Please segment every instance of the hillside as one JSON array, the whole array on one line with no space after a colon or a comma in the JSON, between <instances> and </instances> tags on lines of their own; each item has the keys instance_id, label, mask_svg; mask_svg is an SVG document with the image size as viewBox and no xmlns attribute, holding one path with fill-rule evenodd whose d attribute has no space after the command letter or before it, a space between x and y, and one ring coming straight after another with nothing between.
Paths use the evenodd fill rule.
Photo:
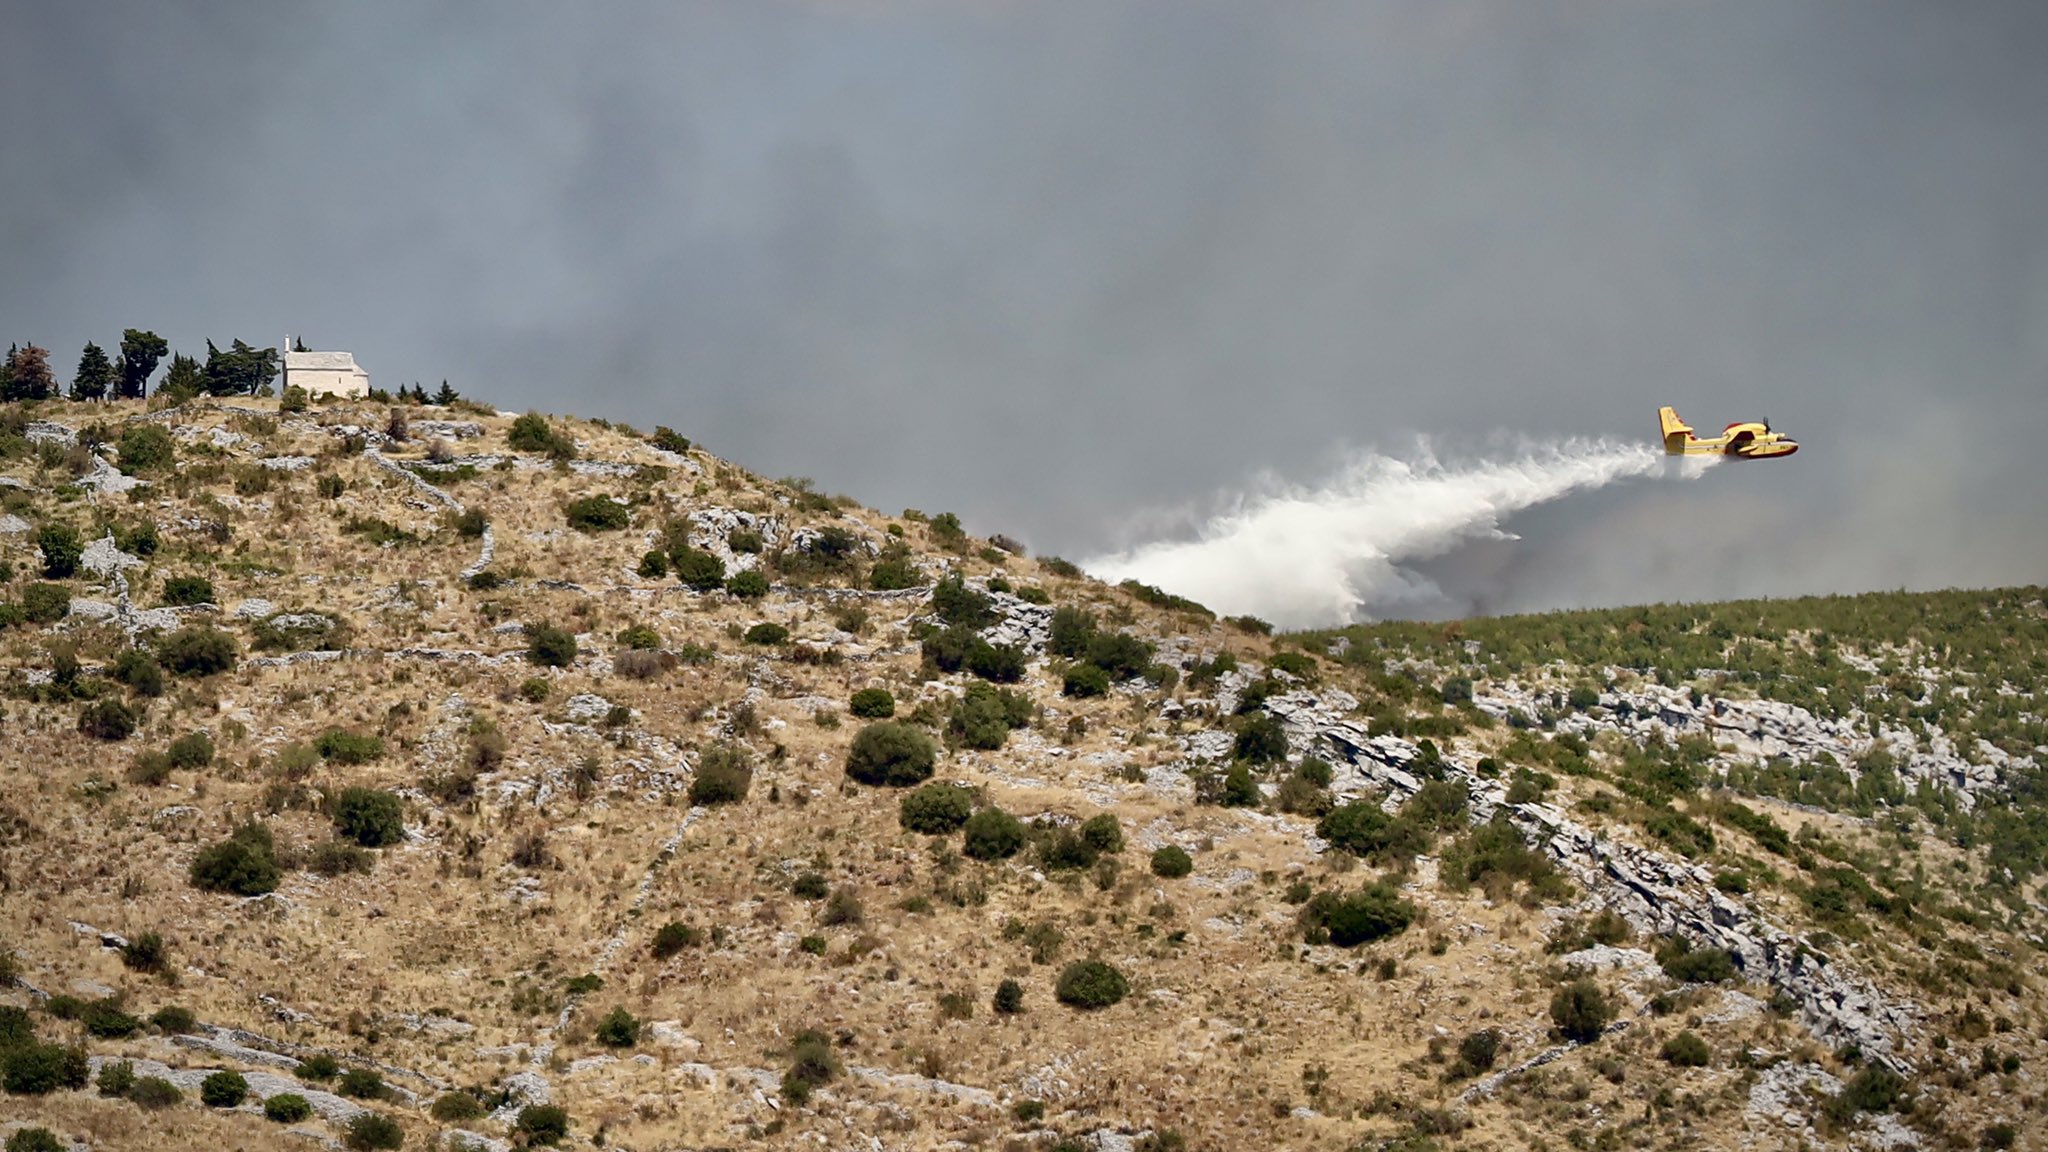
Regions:
<instances>
[{"instance_id":1,"label":"hillside","mask_svg":"<svg viewBox=\"0 0 2048 1152\"><path fill-rule=\"evenodd\" d=\"M7 405L0 415L0 687L0 933L6 1120L105 1147L212 1148L304 1143L500 1148L549 1139L556 1106L570 1147L1407 1148L2026 1147L2045 1107L2033 1080L2048 1020L2039 980L2047 611L2039 588L1662 607L1281 635L1141 586L1111 587L939 514L884 515L800 482L763 479L669 432L454 406L232 402ZM239 1106L203 1105L201 1083L227 1069L249 1086ZM179 1088L179 1102L120 1086L121 1063ZM266 1120L262 1099L303 1096L309 1115Z\"/></svg>"}]
</instances>

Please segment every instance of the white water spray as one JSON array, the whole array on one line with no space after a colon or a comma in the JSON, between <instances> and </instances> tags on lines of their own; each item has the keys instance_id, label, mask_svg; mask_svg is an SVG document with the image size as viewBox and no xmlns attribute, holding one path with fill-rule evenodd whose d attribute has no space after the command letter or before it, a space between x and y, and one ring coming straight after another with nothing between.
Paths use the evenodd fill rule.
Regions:
<instances>
[{"instance_id":1,"label":"white water spray","mask_svg":"<svg viewBox=\"0 0 2048 1152\"><path fill-rule=\"evenodd\" d=\"M1412 462L1368 452L1358 455L1332 480L1315 489L1288 489L1246 496L1204 524L1193 540L1153 543L1084 563L1089 572L1112 581L1135 579L1193 599L1225 614L1254 614L1284 628L1331 626L1361 619L1370 606L1399 602L1430 590L1427 581L1403 565L1443 554L1461 543L1485 537L1511 538L1499 525L1514 512L1626 479L1656 475L1697 476L1713 458L1673 459L1644 444L1576 440L1525 448L1514 459L1446 465L1425 450Z\"/></svg>"}]
</instances>

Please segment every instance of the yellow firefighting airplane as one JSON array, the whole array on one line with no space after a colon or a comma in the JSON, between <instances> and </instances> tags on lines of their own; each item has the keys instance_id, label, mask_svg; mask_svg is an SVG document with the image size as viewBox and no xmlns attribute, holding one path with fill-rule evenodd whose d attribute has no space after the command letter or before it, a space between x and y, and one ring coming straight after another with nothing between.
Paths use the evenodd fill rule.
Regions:
<instances>
[{"instance_id":1,"label":"yellow firefighting airplane","mask_svg":"<svg viewBox=\"0 0 2048 1152\"><path fill-rule=\"evenodd\" d=\"M1762 459L1788 456L1798 451L1798 443L1789 437L1771 430L1768 421L1730 423L1719 437L1704 439L1694 437L1692 428L1681 420L1674 408L1667 406L1659 409L1661 431L1666 454L1674 456L1724 456L1742 459Z\"/></svg>"}]
</instances>

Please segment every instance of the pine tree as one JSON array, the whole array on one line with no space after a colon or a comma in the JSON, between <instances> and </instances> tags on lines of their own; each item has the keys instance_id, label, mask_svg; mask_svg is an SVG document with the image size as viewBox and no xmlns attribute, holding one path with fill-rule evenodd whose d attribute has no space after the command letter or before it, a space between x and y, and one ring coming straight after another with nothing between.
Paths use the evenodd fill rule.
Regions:
<instances>
[{"instance_id":1,"label":"pine tree","mask_svg":"<svg viewBox=\"0 0 2048 1152\"><path fill-rule=\"evenodd\" d=\"M168 350L167 342L154 333L130 328L124 330L120 347L118 394L121 398L138 399L144 397L149 377Z\"/></svg>"},{"instance_id":2,"label":"pine tree","mask_svg":"<svg viewBox=\"0 0 2048 1152\"><path fill-rule=\"evenodd\" d=\"M459 398L459 394L449 384L445 377L433 399L434 404L445 407L451 404Z\"/></svg>"},{"instance_id":3,"label":"pine tree","mask_svg":"<svg viewBox=\"0 0 2048 1152\"><path fill-rule=\"evenodd\" d=\"M205 376L196 358L174 353L170 366L162 383L158 389L158 394L170 397L177 402L183 402L199 395L205 388Z\"/></svg>"},{"instance_id":4,"label":"pine tree","mask_svg":"<svg viewBox=\"0 0 2048 1152\"><path fill-rule=\"evenodd\" d=\"M71 400L100 401L107 397L116 379L113 365L99 345L88 342L83 349L71 388Z\"/></svg>"},{"instance_id":5,"label":"pine tree","mask_svg":"<svg viewBox=\"0 0 2048 1152\"><path fill-rule=\"evenodd\" d=\"M31 344L24 347L10 349L5 372L6 384L4 398L8 400L46 400L57 394L58 388L56 380L48 364L48 351Z\"/></svg>"}]
</instances>

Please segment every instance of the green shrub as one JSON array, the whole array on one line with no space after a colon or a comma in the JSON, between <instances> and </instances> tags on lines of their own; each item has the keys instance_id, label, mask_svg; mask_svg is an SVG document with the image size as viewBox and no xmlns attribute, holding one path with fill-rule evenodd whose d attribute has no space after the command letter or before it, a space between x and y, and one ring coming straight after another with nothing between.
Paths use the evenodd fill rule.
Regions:
<instances>
[{"instance_id":1,"label":"green shrub","mask_svg":"<svg viewBox=\"0 0 2048 1152\"><path fill-rule=\"evenodd\" d=\"M323 1082L332 1080L340 1075L341 1067L335 1058L325 1053L316 1053L303 1059L294 1071L299 1079L314 1082Z\"/></svg>"},{"instance_id":2,"label":"green shrub","mask_svg":"<svg viewBox=\"0 0 2048 1152\"><path fill-rule=\"evenodd\" d=\"M948 711L947 735L959 746L985 750L1000 749L1006 741L1009 730L1029 724L1033 708L1029 697L983 683L973 683Z\"/></svg>"},{"instance_id":3,"label":"green shrub","mask_svg":"<svg viewBox=\"0 0 2048 1152\"><path fill-rule=\"evenodd\" d=\"M1890 1112L1905 1099L1906 1083L1902 1077L1881 1065L1869 1064L1859 1069L1830 1104L1829 1112L1841 1119L1852 1118L1858 1112Z\"/></svg>"},{"instance_id":4,"label":"green shrub","mask_svg":"<svg viewBox=\"0 0 2048 1152\"><path fill-rule=\"evenodd\" d=\"M155 698L163 693L162 669L148 653L140 649L128 648L120 653L109 668L111 678L128 687L138 696Z\"/></svg>"},{"instance_id":5,"label":"green shrub","mask_svg":"<svg viewBox=\"0 0 2048 1152\"><path fill-rule=\"evenodd\" d=\"M131 970L148 973L157 973L164 970L168 959L168 951L160 934L154 931L146 931L128 939L120 948L122 963Z\"/></svg>"},{"instance_id":6,"label":"green shrub","mask_svg":"<svg viewBox=\"0 0 2048 1152\"><path fill-rule=\"evenodd\" d=\"M84 1049L31 1041L0 1051L0 1088L13 1095L46 1095L60 1089L81 1089L89 1082L90 1068Z\"/></svg>"},{"instance_id":7,"label":"green shrub","mask_svg":"<svg viewBox=\"0 0 2048 1152\"><path fill-rule=\"evenodd\" d=\"M922 731L910 725L895 721L879 721L865 727L854 739L847 761L846 774L858 783L876 786L906 787L920 783L932 776L937 751L931 739Z\"/></svg>"},{"instance_id":8,"label":"green shrub","mask_svg":"<svg viewBox=\"0 0 2048 1152\"><path fill-rule=\"evenodd\" d=\"M197 1020L195 1014L187 1008L173 1005L160 1008L150 1017L150 1024L161 1032L168 1035L187 1034L197 1031Z\"/></svg>"},{"instance_id":9,"label":"green shrub","mask_svg":"<svg viewBox=\"0 0 2048 1152\"><path fill-rule=\"evenodd\" d=\"M799 949L807 954L821 956L825 954L829 947L829 943L824 936L813 934L809 934L802 937L799 941Z\"/></svg>"},{"instance_id":10,"label":"green shrub","mask_svg":"<svg viewBox=\"0 0 2048 1152\"><path fill-rule=\"evenodd\" d=\"M1449 1073L1451 1078L1460 1079L1481 1074L1492 1069L1496 1061L1503 1037L1501 1032L1494 1028L1485 1028L1467 1034L1461 1041L1458 1048L1458 1056Z\"/></svg>"},{"instance_id":11,"label":"green shrub","mask_svg":"<svg viewBox=\"0 0 2048 1152\"><path fill-rule=\"evenodd\" d=\"M518 694L525 702L537 704L544 702L551 693L551 686L545 679L537 678L529 678L521 683L518 689Z\"/></svg>"},{"instance_id":12,"label":"green shrub","mask_svg":"<svg viewBox=\"0 0 2048 1152\"><path fill-rule=\"evenodd\" d=\"M341 1095L361 1099L381 1099L384 1095L384 1086L380 1074L373 1070L357 1068L343 1070L339 1077L338 1090Z\"/></svg>"},{"instance_id":13,"label":"green shrub","mask_svg":"<svg viewBox=\"0 0 2048 1152\"><path fill-rule=\"evenodd\" d=\"M631 523L629 508L606 496L589 496L570 502L563 510L569 526L585 534L623 529Z\"/></svg>"},{"instance_id":14,"label":"green shrub","mask_svg":"<svg viewBox=\"0 0 2048 1152\"><path fill-rule=\"evenodd\" d=\"M1101 813L1083 822L1079 828L1079 837L1088 847L1097 852L1111 854L1120 852L1125 844L1120 824L1116 817L1109 813Z\"/></svg>"},{"instance_id":15,"label":"green shrub","mask_svg":"<svg viewBox=\"0 0 2048 1152\"><path fill-rule=\"evenodd\" d=\"M449 1124L460 1124L480 1119L487 1114L482 1102L474 1095L465 1091L449 1091L436 1098L430 1108L430 1115L437 1121Z\"/></svg>"},{"instance_id":16,"label":"green shrub","mask_svg":"<svg viewBox=\"0 0 2048 1152\"><path fill-rule=\"evenodd\" d=\"M64 1152L67 1145L48 1129L41 1127L26 1127L17 1130L10 1135L5 1146L6 1152Z\"/></svg>"},{"instance_id":17,"label":"green shrub","mask_svg":"<svg viewBox=\"0 0 2048 1152\"><path fill-rule=\"evenodd\" d=\"M724 562L714 554L683 546L671 551L669 557L672 570L679 582L699 592L707 592L720 588L726 579Z\"/></svg>"},{"instance_id":18,"label":"green shrub","mask_svg":"<svg viewBox=\"0 0 2048 1152\"><path fill-rule=\"evenodd\" d=\"M686 454L690 451L691 443L688 439L666 426L657 426L656 430L648 439L649 444L658 449L680 455Z\"/></svg>"},{"instance_id":19,"label":"green shrub","mask_svg":"<svg viewBox=\"0 0 2048 1152\"><path fill-rule=\"evenodd\" d=\"M399 842L404 838L402 801L395 793L362 787L349 787L342 792L335 809L333 823L336 833L366 848L376 848Z\"/></svg>"},{"instance_id":20,"label":"green shrub","mask_svg":"<svg viewBox=\"0 0 2048 1152\"><path fill-rule=\"evenodd\" d=\"M534 1104L522 1108L514 1122L513 1129L528 1146L551 1146L566 1138L570 1119L564 1108L549 1104Z\"/></svg>"},{"instance_id":21,"label":"green shrub","mask_svg":"<svg viewBox=\"0 0 2048 1152\"><path fill-rule=\"evenodd\" d=\"M313 740L313 748L324 759L337 764L352 766L370 763L382 757L386 750L381 737L355 733L338 727L324 730Z\"/></svg>"},{"instance_id":22,"label":"green shrub","mask_svg":"<svg viewBox=\"0 0 2048 1152\"><path fill-rule=\"evenodd\" d=\"M769 582L761 572L755 569L749 569L732 575L726 582L725 586L727 593L744 600L757 600L765 596L770 590Z\"/></svg>"},{"instance_id":23,"label":"green shrub","mask_svg":"<svg viewBox=\"0 0 2048 1152\"><path fill-rule=\"evenodd\" d=\"M45 583L32 583L23 590L20 612L22 619L35 624L52 624L68 615L71 601L70 590L60 585Z\"/></svg>"},{"instance_id":24,"label":"green shrub","mask_svg":"<svg viewBox=\"0 0 2048 1152\"><path fill-rule=\"evenodd\" d=\"M912 561L901 557L886 557L873 564L868 575L868 586L875 591L893 591L917 587L920 582L920 573Z\"/></svg>"},{"instance_id":25,"label":"green shrub","mask_svg":"<svg viewBox=\"0 0 2048 1152\"><path fill-rule=\"evenodd\" d=\"M274 1095L264 1100L263 1111L266 1118L277 1123L294 1123L308 1119L312 1114L311 1104L303 1095L288 1092Z\"/></svg>"},{"instance_id":26,"label":"green shrub","mask_svg":"<svg viewBox=\"0 0 2048 1152\"><path fill-rule=\"evenodd\" d=\"M1262 713L1245 717L1239 723L1233 747L1233 757L1248 763L1261 764L1282 760L1287 756L1288 742L1284 729L1277 717Z\"/></svg>"},{"instance_id":27,"label":"green shrub","mask_svg":"<svg viewBox=\"0 0 2048 1152\"><path fill-rule=\"evenodd\" d=\"M656 630L645 625L634 625L620 631L615 638L619 646L627 650L640 651L659 650L662 646L662 638Z\"/></svg>"},{"instance_id":28,"label":"green shrub","mask_svg":"<svg viewBox=\"0 0 2048 1152\"><path fill-rule=\"evenodd\" d=\"M670 565L667 555L659 550L650 550L643 554L637 569L637 575L649 579L660 579L669 575Z\"/></svg>"},{"instance_id":29,"label":"green shrub","mask_svg":"<svg viewBox=\"0 0 2048 1152\"><path fill-rule=\"evenodd\" d=\"M244 896L260 895L274 890L282 874L274 853L274 844L269 832L259 824L242 825L227 839L204 848L195 857L190 870L191 883L202 889Z\"/></svg>"},{"instance_id":30,"label":"green shrub","mask_svg":"<svg viewBox=\"0 0 2048 1152\"><path fill-rule=\"evenodd\" d=\"M171 468L175 462L175 443L168 430L157 424L138 423L128 425L124 428L118 441L118 457L121 470L131 475L159 472Z\"/></svg>"},{"instance_id":31,"label":"green shrub","mask_svg":"<svg viewBox=\"0 0 2048 1152\"><path fill-rule=\"evenodd\" d=\"M1087 662L1103 669L1115 681L1127 680L1145 672L1152 662L1153 646L1128 633L1114 633L1096 633L1089 641L1086 654Z\"/></svg>"},{"instance_id":32,"label":"green shrub","mask_svg":"<svg viewBox=\"0 0 2048 1152\"><path fill-rule=\"evenodd\" d=\"M127 739L136 729L138 718L133 709L119 700L103 698L88 705L82 710L77 725L77 731L91 738L109 742L116 742Z\"/></svg>"},{"instance_id":33,"label":"green shrub","mask_svg":"<svg viewBox=\"0 0 2048 1152\"><path fill-rule=\"evenodd\" d=\"M904 796L899 803L899 822L908 831L928 835L946 835L961 828L972 816L972 795L969 789L946 783L927 782Z\"/></svg>"},{"instance_id":34,"label":"green shrub","mask_svg":"<svg viewBox=\"0 0 2048 1152\"><path fill-rule=\"evenodd\" d=\"M215 746L208 733L196 731L172 740L165 753L169 764L174 769L196 770L211 765L215 755Z\"/></svg>"},{"instance_id":35,"label":"green shrub","mask_svg":"<svg viewBox=\"0 0 2048 1152\"><path fill-rule=\"evenodd\" d=\"M638 1019L623 1007L616 1007L601 1020L596 1030L596 1039L602 1045L614 1048L631 1047L638 1043L641 1025Z\"/></svg>"},{"instance_id":36,"label":"green shrub","mask_svg":"<svg viewBox=\"0 0 2048 1152\"><path fill-rule=\"evenodd\" d=\"M708 806L737 803L746 799L753 774L752 758L745 748L735 743L720 741L703 750L688 790L688 798L692 804Z\"/></svg>"},{"instance_id":37,"label":"green shrub","mask_svg":"<svg viewBox=\"0 0 2048 1152\"><path fill-rule=\"evenodd\" d=\"M1007 858L1021 851L1027 839L1027 830L1023 823L1002 809L992 806L973 814L964 824L963 854L977 860L990 861Z\"/></svg>"},{"instance_id":38,"label":"green shrub","mask_svg":"<svg viewBox=\"0 0 2048 1152\"><path fill-rule=\"evenodd\" d=\"M734 554L758 554L762 552L765 544L764 538L759 531L743 527L736 527L727 532L727 546Z\"/></svg>"},{"instance_id":39,"label":"green shrub","mask_svg":"<svg viewBox=\"0 0 2048 1152\"><path fill-rule=\"evenodd\" d=\"M1674 936L1659 946L1655 954L1659 964L1667 976L1684 983L1721 983L1735 979L1739 974L1733 955L1726 950L1713 947L1694 948L1684 936Z\"/></svg>"},{"instance_id":40,"label":"green shrub","mask_svg":"<svg viewBox=\"0 0 2048 1152\"><path fill-rule=\"evenodd\" d=\"M811 1090L829 1082L839 1074L841 1065L825 1033L813 1030L805 1030L798 1033L791 1046L790 1065L784 1075L782 1088L783 1096L795 1103L807 1098Z\"/></svg>"},{"instance_id":41,"label":"green shrub","mask_svg":"<svg viewBox=\"0 0 2048 1152\"><path fill-rule=\"evenodd\" d=\"M161 1077L148 1076L138 1078L127 1094L127 1099L146 1111L155 1111L174 1106L183 1101L183 1093L174 1085Z\"/></svg>"},{"instance_id":42,"label":"green shrub","mask_svg":"<svg viewBox=\"0 0 2048 1152\"><path fill-rule=\"evenodd\" d=\"M1660 1052L1661 1058L1668 1063L1681 1067L1704 1067L1711 1062L1711 1052L1706 1042L1691 1031L1683 1031L1664 1042Z\"/></svg>"},{"instance_id":43,"label":"green shrub","mask_svg":"<svg viewBox=\"0 0 2048 1152\"><path fill-rule=\"evenodd\" d=\"M526 654L528 661L537 666L561 668L572 665L578 653L576 636L567 630L543 624L528 624L525 630L528 643Z\"/></svg>"},{"instance_id":44,"label":"green shrub","mask_svg":"<svg viewBox=\"0 0 2048 1152\"><path fill-rule=\"evenodd\" d=\"M832 890L820 912L820 924L827 927L861 923L864 918L864 909L857 895L852 889L843 886Z\"/></svg>"},{"instance_id":45,"label":"green shrub","mask_svg":"<svg viewBox=\"0 0 2048 1152\"><path fill-rule=\"evenodd\" d=\"M658 959L666 959L678 954L686 948L700 945L704 936L700 930L681 922L671 921L661 926L654 935L651 946L652 954Z\"/></svg>"},{"instance_id":46,"label":"green shrub","mask_svg":"<svg viewBox=\"0 0 2048 1152\"><path fill-rule=\"evenodd\" d=\"M1416 906L1401 898L1397 890L1385 882L1377 882L1350 894L1320 893L1310 898L1303 906L1298 918L1307 939L1316 940L1326 937L1329 943L1342 947L1353 947L1400 934L1411 924L1417 914Z\"/></svg>"},{"instance_id":47,"label":"green shrub","mask_svg":"<svg viewBox=\"0 0 2048 1152\"><path fill-rule=\"evenodd\" d=\"M47 523L38 531L37 544L42 556L42 570L45 577L54 580L71 578L76 572L85 546L77 530L69 525L57 523Z\"/></svg>"},{"instance_id":48,"label":"green shrub","mask_svg":"<svg viewBox=\"0 0 2048 1152\"><path fill-rule=\"evenodd\" d=\"M1151 854L1150 867L1154 875L1168 879L1184 877L1190 874L1194 868L1191 856L1180 846L1168 844L1157 849Z\"/></svg>"},{"instance_id":49,"label":"green shrub","mask_svg":"<svg viewBox=\"0 0 2048 1152\"><path fill-rule=\"evenodd\" d=\"M744 643L769 646L785 644L789 638L788 629L782 625L771 622L760 622L747 629L743 636Z\"/></svg>"},{"instance_id":50,"label":"green shrub","mask_svg":"<svg viewBox=\"0 0 2048 1152\"><path fill-rule=\"evenodd\" d=\"M871 687L858 690L852 694L849 704L849 711L853 716L865 719L887 719L895 714L895 702L893 696L886 688Z\"/></svg>"},{"instance_id":51,"label":"green shrub","mask_svg":"<svg viewBox=\"0 0 2048 1152\"><path fill-rule=\"evenodd\" d=\"M1406 859L1427 848L1427 838L1422 829L1411 821L1389 815L1372 800L1364 799L1341 805L1333 809L1318 823L1317 834L1332 845L1355 856L1393 862Z\"/></svg>"},{"instance_id":52,"label":"green shrub","mask_svg":"<svg viewBox=\"0 0 2048 1152\"><path fill-rule=\"evenodd\" d=\"M985 680L997 683L1016 683L1022 679L1026 666L1026 658L1021 648L1010 645L994 645L977 639L977 643L970 644L966 653L965 666L970 673Z\"/></svg>"},{"instance_id":53,"label":"green shrub","mask_svg":"<svg viewBox=\"0 0 2048 1152\"><path fill-rule=\"evenodd\" d=\"M1055 987L1056 998L1062 1003L1085 1010L1094 1010L1115 1005L1127 995L1129 988L1126 978L1113 966L1103 961L1090 959L1074 962L1062 970Z\"/></svg>"},{"instance_id":54,"label":"green shrub","mask_svg":"<svg viewBox=\"0 0 2048 1152\"><path fill-rule=\"evenodd\" d=\"M533 411L517 417L508 433L508 446L515 451L542 453L554 459L573 459L576 453L573 441L549 425L545 418Z\"/></svg>"},{"instance_id":55,"label":"green shrub","mask_svg":"<svg viewBox=\"0 0 2048 1152\"><path fill-rule=\"evenodd\" d=\"M1558 988L1550 1004L1551 1017L1558 1031L1565 1039L1577 1043L1587 1043L1599 1038L1613 1017L1613 1009L1599 986L1589 978L1580 978Z\"/></svg>"},{"instance_id":56,"label":"green shrub","mask_svg":"<svg viewBox=\"0 0 2048 1152\"><path fill-rule=\"evenodd\" d=\"M792 883L792 894L801 899L814 900L825 898L829 892L829 883L823 875L814 871L800 873Z\"/></svg>"},{"instance_id":57,"label":"green shrub","mask_svg":"<svg viewBox=\"0 0 2048 1152\"><path fill-rule=\"evenodd\" d=\"M344 1127L344 1145L353 1152L375 1152L379 1150L393 1150L401 1148L404 1142L404 1130L396 1121L381 1113L373 1111L364 1111L350 1120Z\"/></svg>"},{"instance_id":58,"label":"green shrub","mask_svg":"<svg viewBox=\"0 0 2048 1152\"><path fill-rule=\"evenodd\" d=\"M1092 664L1078 663L1069 666L1064 673L1062 683L1062 695L1073 698L1087 698L1105 695L1111 687L1111 679L1107 672Z\"/></svg>"},{"instance_id":59,"label":"green shrub","mask_svg":"<svg viewBox=\"0 0 2048 1152\"><path fill-rule=\"evenodd\" d=\"M1017 980L1007 978L999 982L993 997L993 1010L1000 1015L1014 1015L1023 1012L1023 989Z\"/></svg>"},{"instance_id":60,"label":"green shrub","mask_svg":"<svg viewBox=\"0 0 2048 1152\"><path fill-rule=\"evenodd\" d=\"M174 675L204 677L231 670L235 665L238 653L234 638L227 633L204 625L191 625L180 629L163 640L157 647L157 658L160 665Z\"/></svg>"},{"instance_id":61,"label":"green shrub","mask_svg":"<svg viewBox=\"0 0 2048 1152\"><path fill-rule=\"evenodd\" d=\"M164 604L175 606L186 606L208 603L214 601L215 591L209 578L194 575L168 577L164 582L162 597Z\"/></svg>"},{"instance_id":62,"label":"green shrub","mask_svg":"<svg viewBox=\"0 0 2048 1152\"><path fill-rule=\"evenodd\" d=\"M237 1108L248 1095L248 1085L246 1079L238 1073L226 1070L212 1072L201 1082L200 1095L202 1102L209 1107L224 1108Z\"/></svg>"},{"instance_id":63,"label":"green shrub","mask_svg":"<svg viewBox=\"0 0 2048 1152\"><path fill-rule=\"evenodd\" d=\"M1061 606L1055 610L1051 621L1048 651L1055 656L1078 660L1086 655L1090 643L1098 632L1095 617L1084 609L1070 606Z\"/></svg>"},{"instance_id":64,"label":"green shrub","mask_svg":"<svg viewBox=\"0 0 2048 1152\"><path fill-rule=\"evenodd\" d=\"M111 1098L123 1098L132 1090L137 1079L132 1062L127 1060L109 1060L103 1064L97 1079L98 1095Z\"/></svg>"},{"instance_id":65,"label":"green shrub","mask_svg":"<svg viewBox=\"0 0 2048 1152\"><path fill-rule=\"evenodd\" d=\"M26 1010L11 1004L0 1004L0 1053L36 1040L33 1021ZM0 953L11 959L12 953Z\"/></svg>"}]
</instances>

